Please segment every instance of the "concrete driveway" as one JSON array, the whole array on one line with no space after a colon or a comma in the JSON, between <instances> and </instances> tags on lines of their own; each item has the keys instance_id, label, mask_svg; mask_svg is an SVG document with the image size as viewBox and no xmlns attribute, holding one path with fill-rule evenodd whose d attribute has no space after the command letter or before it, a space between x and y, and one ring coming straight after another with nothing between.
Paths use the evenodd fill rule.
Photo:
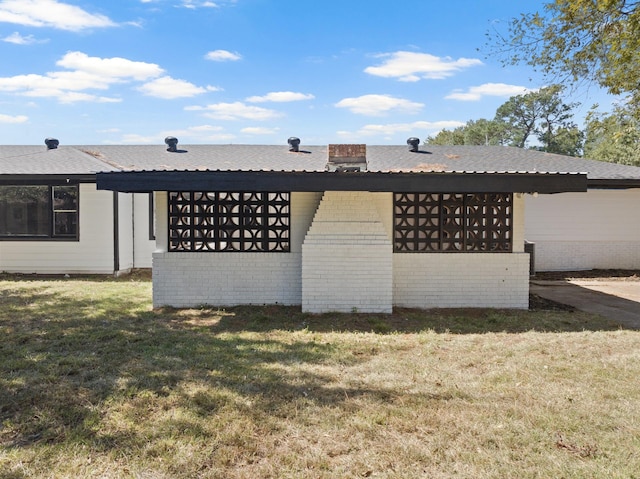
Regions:
<instances>
[{"instance_id":1,"label":"concrete driveway","mask_svg":"<svg viewBox=\"0 0 640 479\"><path fill-rule=\"evenodd\" d=\"M583 311L602 315L615 321L628 328L635 329L640 329L640 281L613 281L601 280L577 279L573 280L554 281L534 280L530 281L530 291L544 298L561 303L570 305Z\"/></svg>"}]
</instances>

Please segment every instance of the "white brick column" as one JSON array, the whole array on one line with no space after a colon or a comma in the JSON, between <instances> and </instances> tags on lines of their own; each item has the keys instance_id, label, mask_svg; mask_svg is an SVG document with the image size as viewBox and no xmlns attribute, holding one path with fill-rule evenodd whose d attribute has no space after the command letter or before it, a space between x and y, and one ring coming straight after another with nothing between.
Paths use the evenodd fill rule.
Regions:
<instances>
[{"instance_id":1,"label":"white brick column","mask_svg":"<svg viewBox=\"0 0 640 479\"><path fill-rule=\"evenodd\" d=\"M392 245L378 212L373 194L368 192L332 192L324 194L302 246L302 311L317 313L333 311L340 312L371 312L390 313L392 309L393 268Z\"/></svg>"}]
</instances>

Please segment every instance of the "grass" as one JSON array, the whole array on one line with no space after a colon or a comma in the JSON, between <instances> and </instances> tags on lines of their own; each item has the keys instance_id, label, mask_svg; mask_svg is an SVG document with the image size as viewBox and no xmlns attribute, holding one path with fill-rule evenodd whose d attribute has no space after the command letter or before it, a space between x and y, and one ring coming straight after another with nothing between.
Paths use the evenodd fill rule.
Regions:
<instances>
[{"instance_id":1,"label":"grass","mask_svg":"<svg viewBox=\"0 0 640 479\"><path fill-rule=\"evenodd\" d=\"M151 310L149 281L145 278L38 280L7 276L0 278L0 479L89 477L96 478L445 478L640 477L640 332L625 330L602 318L578 312L549 311L442 310L438 311L397 310L393 315L345 314L308 315L293 307L242 307L225 309Z\"/></svg>"}]
</instances>

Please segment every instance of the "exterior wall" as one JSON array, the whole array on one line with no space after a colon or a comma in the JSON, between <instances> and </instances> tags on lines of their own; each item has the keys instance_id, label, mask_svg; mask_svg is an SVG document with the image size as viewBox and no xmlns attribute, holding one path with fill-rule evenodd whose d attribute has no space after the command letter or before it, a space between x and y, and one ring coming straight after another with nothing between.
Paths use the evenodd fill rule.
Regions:
<instances>
[{"instance_id":1,"label":"exterior wall","mask_svg":"<svg viewBox=\"0 0 640 479\"><path fill-rule=\"evenodd\" d=\"M526 199L527 216L525 226L525 234L528 241L535 243L535 271L563 271L593 269L640 269L640 222L636 220L640 206L640 188L628 190L590 190L586 193L567 193L552 195L541 195L535 198L530 196Z\"/></svg>"},{"instance_id":2,"label":"exterior wall","mask_svg":"<svg viewBox=\"0 0 640 479\"><path fill-rule=\"evenodd\" d=\"M301 270L302 242L318 204L320 195L315 193L292 193L290 214L291 234L290 253L167 253L167 242L166 193L157 193L156 198L156 218L158 247L153 255L153 307L169 305L177 307L193 307L205 304L224 306L251 304L276 304L295 305L302 303Z\"/></svg>"},{"instance_id":3,"label":"exterior wall","mask_svg":"<svg viewBox=\"0 0 640 479\"><path fill-rule=\"evenodd\" d=\"M393 258L393 287L394 305L402 307L425 308L483 307L527 309L529 305L529 254L524 253L525 200L522 194L515 194L513 200L512 232L513 236L513 253L394 253Z\"/></svg>"},{"instance_id":4,"label":"exterior wall","mask_svg":"<svg viewBox=\"0 0 640 479\"><path fill-rule=\"evenodd\" d=\"M110 274L114 273L113 244L113 193L109 191L97 191L94 184L81 184L79 190L80 199L79 208L79 241L0 241L0 271L18 273L57 274Z\"/></svg>"},{"instance_id":5,"label":"exterior wall","mask_svg":"<svg viewBox=\"0 0 640 479\"><path fill-rule=\"evenodd\" d=\"M291 193L291 253L167 253L167 193L155 194L157 247L153 257L154 306L192 307L207 304L222 306L245 304L301 304L304 311L313 312L339 311L390 312L393 306L427 308L470 307L528 308L529 278L529 255L524 252L524 197L514 195L513 224L514 253L393 253L393 194L387 193L350 192Z\"/></svg>"},{"instance_id":6,"label":"exterior wall","mask_svg":"<svg viewBox=\"0 0 640 479\"><path fill-rule=\"evenodd\" d=\"M122 193L118 193L118 254L119 272L129 272L134 266L134 238L133 233L134 229L133 218L133 194Z\"/></svg>"},{"instance_id":7,"label":"exterior wall","mask_svg":"<svg viewBox=\"0 0 640 479\"><path fill-rule=\"evenodd\" d=\"M431 308L481 307L527 309L529 301L529 255L525 253L404 253L394 255L393 266L394 286L393 284L394 305L402 307Z\"/></svg>"},{"instance_id":8,"label":"exterior wall","mask_svg":"<svg viewBox=\"0 0 640 479\"><path fill-rule=\"evenodd\" d=\"M156 248L156 244L155 239L150 239L149 225L150 221L149 202L149 194L143 193L137 193L133 195L134 208L133 213L133 235L134 247L133 268L152 268L152 255Z\"/></svg>"},{"instance_id":9,"label":"exterior wall","mask_svg":"<svg viewBox=\"0 0 640 479\"><path fill-rule=\"evenodd\" d=\"M367 192L342 192L333 191L325 193L302 246L302 311L317 313L330 311L345 312L351 311L388 313L392 312L392 244L376 206L375 195Z\"/></svg>"}]
</instances>

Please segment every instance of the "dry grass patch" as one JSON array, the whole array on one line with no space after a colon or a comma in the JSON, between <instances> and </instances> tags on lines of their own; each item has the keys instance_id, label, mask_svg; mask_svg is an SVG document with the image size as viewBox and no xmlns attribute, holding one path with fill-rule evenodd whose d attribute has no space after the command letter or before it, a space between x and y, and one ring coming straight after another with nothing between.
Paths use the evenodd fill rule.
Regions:
<instances>
[{"instance_id":1,"label":"dry grass patch","mask_svg":"<svg viewBox=\"0 0 640 479\"><path fill-rule=\"evenodd\" d=\"M54 477L157 478L304 478L363 477L396 478L600 477L631 478L640 470L640 387L640 335L597 317L578 312L465 310L439 311L398 310L392 315L309 315L289 307L247 307L226 309L151 310L149 281L143 277L126 280L29 280L6 277L0 283L0 478Z\"/></svg>"}]
</instances>

